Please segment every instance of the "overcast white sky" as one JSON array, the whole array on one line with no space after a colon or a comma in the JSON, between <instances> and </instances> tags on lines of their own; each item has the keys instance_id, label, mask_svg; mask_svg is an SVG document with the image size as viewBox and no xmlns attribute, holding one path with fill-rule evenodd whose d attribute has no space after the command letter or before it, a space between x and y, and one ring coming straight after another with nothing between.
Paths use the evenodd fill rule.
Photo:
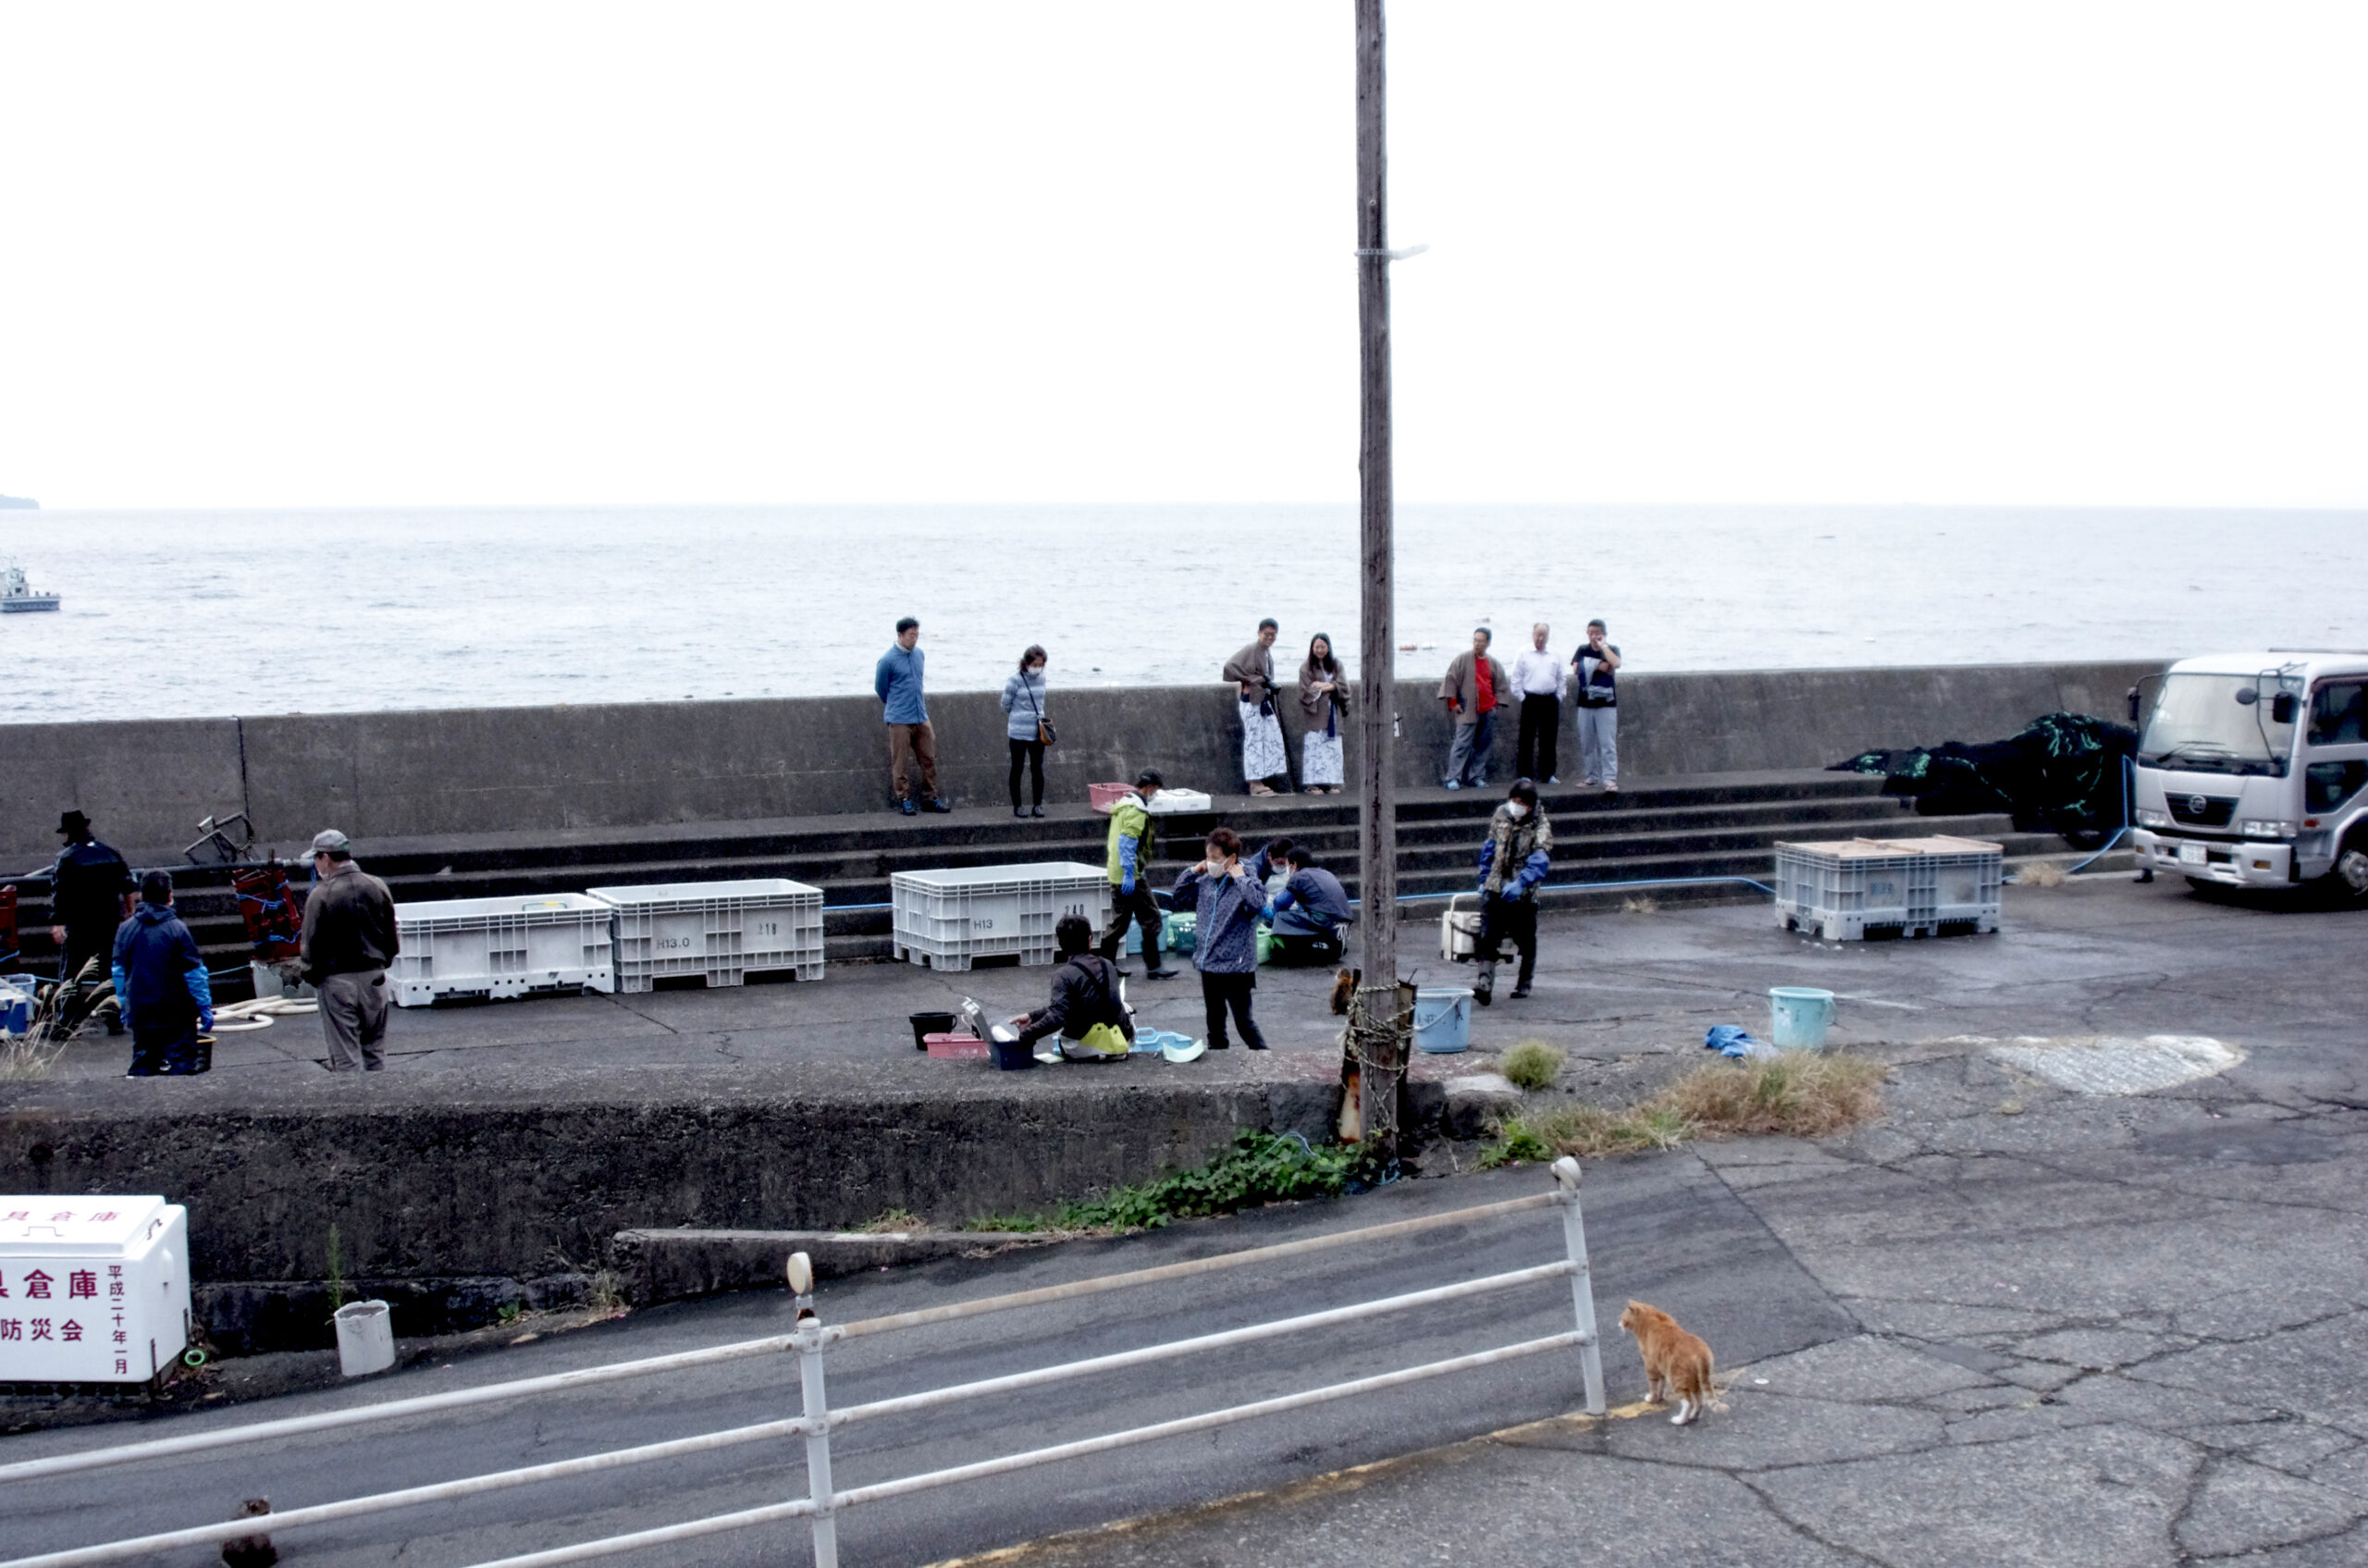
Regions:
<instances>
[{"instance_id":1,"label":"overcast white sky","mask_svg":"<svg viewBox=\"0 0 2368 1568\"><path fill-rule=\"evenodd\" d=\"M1356 494L1351 6L1348 0L692 5L83 6L0 0L0 488L61 506L735 501L1350 500ZM2355 4L1710 4L1399 0L1390 13L1394 242L1435 247L1396 268L1400 497L1411 500L1917 501L2346 505L2368 503L2368 7Z\"/></svg>"}]
</instances>

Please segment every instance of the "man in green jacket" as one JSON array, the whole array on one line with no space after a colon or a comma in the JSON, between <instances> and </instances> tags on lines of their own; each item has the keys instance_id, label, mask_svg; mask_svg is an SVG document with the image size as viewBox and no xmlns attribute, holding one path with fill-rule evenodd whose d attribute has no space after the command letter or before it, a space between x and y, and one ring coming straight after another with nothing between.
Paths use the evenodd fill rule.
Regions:
<instances>
[{"instance_id":1,"label":"man in green jacket","mask_svg":"<svg viewBox=\"0 0 2368 1568\"><path fill-rule=\"evenodd\" d=\"M1161 954L1162 915L1149 887L1149 875L1156 833L1155 820L1146 808L1164 784L1160 773L1147 769L1139 775L1133 791L1113 805L1108 836L1107 874L1113 888L1114 919L1101 946L1101 957L1116 963L1130 923L1140 926L1148 978L1171 979L1179 971L1166 967Z\"/></svg>"}]
</instances>

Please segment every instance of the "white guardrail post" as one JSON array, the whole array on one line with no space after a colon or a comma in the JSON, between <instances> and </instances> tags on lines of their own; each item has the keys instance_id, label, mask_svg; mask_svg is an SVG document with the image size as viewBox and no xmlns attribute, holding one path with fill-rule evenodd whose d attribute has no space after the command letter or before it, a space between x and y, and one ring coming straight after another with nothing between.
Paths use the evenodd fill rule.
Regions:
<instances>
[{"instance_id":1,"label":"white guardrail post","mask_svg":"<svg viewBox=\"0 0 2368 1568\"><path fill-rule=\"evenodd\" d=\"M811 1264L808 1254L801 1252L791 1254L786 1269L789 1287L796 1299L793 1347L798 1356L805 1422L808 1496L813 1507L810 1524L814 1568L838 1568L833 1500L835 1496L830 1452L830 1424L823 1357L827 1338L813 1305Z\"/></svg>"},{"instance_id":2,"label":"white guardrail post","mask_svg":"<svg viewBox=\"0 0 2368 1568\"><path fill-rule=\"evenodd\" d=\"M1600 1350L1580 1198L1581 1170L1575 1159L1567 1154L1556 1160L1550 1167L1557 1185L1556 1197L1563 1209L1565 1241L1571 1266L1575 1327L1579 1335L1586 1414L1601 1417L1607 1410L1601 1366Z\"/></svg>"}]
</instances>

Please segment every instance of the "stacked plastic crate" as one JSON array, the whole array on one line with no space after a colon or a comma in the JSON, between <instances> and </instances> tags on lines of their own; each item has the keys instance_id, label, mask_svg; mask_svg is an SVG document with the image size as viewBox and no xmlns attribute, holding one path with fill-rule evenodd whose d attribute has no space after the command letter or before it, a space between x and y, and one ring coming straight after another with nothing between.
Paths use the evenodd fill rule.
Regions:
<instances>
[{"instance_id":1,"label":"stacked plastic crate","mask_svg":"<svg viewBox=\"0 0 2368 1568\"><path fill-rule=\"evenodd\" d=\"M610 906L581 894L567 893L524 897L483 898L397 905L396 917L401 948L391 970L397 1006L424 1006L440 999L471 998L501 999L540 994L614 990Z\"/></svg>"},{"instance_id":2,"label":"stacked plastic crate","mask_svg":"<svg viewBox=\"0 0 2368 1568\"><path fill-rule=\"evenodd\" d=\"M1091 924L1097 939L1109 926L1111 891L1105 868L1072 862L1045 862L1012 866L896 872L891 876L895 956L941 969L968 970L978 957L1016 956L1022 965L1049 964L1054 960L1054 925L1066 914L1081 914Z\"/></svg>"},{"instance_id":3,"label":"stacked plastic crate","mask_svg":"<svg viewBox=\"0 0 2368 1568\"><path fill-rule=\"evenodd\" d=\"M1997 844L1946 836L1916 839L1781 843L1776 846L1775 911L1781 928L1808 932L1829 941L1996 932L2001 923L2004 848Z\"/></svg>"},{"instance_id":4,"label":"stacked plastic crate","mask_svg":"<svg viewBox=\"0 0 2368 1568\"><path fill-rule=\"evenodd\" d=\"M648 992L660 978L699 977L710 987L741 985L750 972L794 972L801 982L821 979L824 971L823 895L820 889L787 879L771 879L594 888L587 895L612 908L616 989L623 993Z\"/></svg>"}]
</instances>

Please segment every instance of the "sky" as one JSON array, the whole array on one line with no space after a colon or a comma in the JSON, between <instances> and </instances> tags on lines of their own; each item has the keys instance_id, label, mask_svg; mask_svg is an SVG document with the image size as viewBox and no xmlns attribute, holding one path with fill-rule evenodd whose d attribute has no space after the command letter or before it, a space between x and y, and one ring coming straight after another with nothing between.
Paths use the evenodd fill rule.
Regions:
<instances>
[{"instance_id":1,"label":"sky","mask_svg":"<svg viewBox=\"0 0 2368 1568\"><path fill-rule=\"evenodd\" d=\"M0 490L67 508L624 503L1352 501L1358 489L1350 2L741 4L73 6L0 0ZM2356 4L1838 3L1399 0L1390 15L1391 241L1433 248L1394 266L1399 495L1407 500L2357 506L2368 502L2368 8Z\"/></svg>"}]
</instances>

